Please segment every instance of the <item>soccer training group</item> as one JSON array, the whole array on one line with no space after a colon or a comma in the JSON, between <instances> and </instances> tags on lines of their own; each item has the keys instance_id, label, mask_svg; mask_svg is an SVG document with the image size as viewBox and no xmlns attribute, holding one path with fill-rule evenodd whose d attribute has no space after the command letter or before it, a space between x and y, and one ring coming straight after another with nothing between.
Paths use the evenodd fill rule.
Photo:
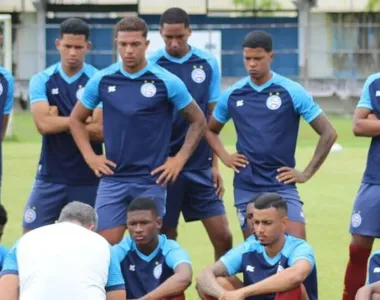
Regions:
<instances>
[{"instance_id":1,"label":"soccer training group","mask_svg":"<svg viewBox=\"0 0 380 300\"><path fill-rule=\"evenodd\" d=\"M102 70L85 63L85 56L91 47L89 26L82 20L71 17L60 24L60 33L55 42L60 55L60 61L32 77L29 86L29 96L34 123L42 137L42 147L36 176L23 216L24 233L11 249L0 248L0 300L122 300L126 299L163 300L185 300L185 292L193 280L199 299L318 300L317 269L312 247L306 241L305 219L302 203L295 184L307 182L320 168L337 138L337 133L319 106L301 85L272 71L270 66L274 56L271 36L263 31L249 32L242 42L242 60L248 75L221 92L221 76L217 60L213 55L190 45L191 26L188 15L183 9L173 7L161 14L160 31L165 46L146 57L146 51L149 45L147 23L139 17L124 17L115 26L115 43L121 60ZM354 115L353 131L356 136L372 137L366 169L355 200L350 225L351 240L342 300L380 299L380 252L371 253L374 240L380 234L380 164L380 103L377 99L380 88L380 72L367 77ZM198 274L193 274L191 260L185 249L176 242L179 218L181 214L186 222L202 221L214 250L215 262L211 262ZM232 237L223 201L224 185L218 166L218 160L234 171L234 202L245 242L232 248ZM302 172L295 169L295 152L301 115L320 137L310 162ZM13 104L14 79L8 71L0 66L0 125L3 138ZM237 134L236 153L229 153L220 138L220 133L231 118ZM0 235L7 221L7 212L0 205Z\"/></svg>"}]
</instances>

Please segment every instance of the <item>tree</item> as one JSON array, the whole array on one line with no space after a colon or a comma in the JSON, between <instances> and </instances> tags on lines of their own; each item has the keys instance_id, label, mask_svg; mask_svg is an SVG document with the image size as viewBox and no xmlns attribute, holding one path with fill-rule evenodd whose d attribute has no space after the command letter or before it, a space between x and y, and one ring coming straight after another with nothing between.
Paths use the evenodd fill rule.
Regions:
<instances>
[{"instance_id":1,"label":"tree","mask_svg":"<svg viewBox=\"0 0 380 300\"><path fill-rule=\"evenodd\" d=\"M380 8L380 0L368 0L367 6L367 10L370 11L378 11Z\"/></svg>"},{"instance_id":2,"label":"tree","mask_svg":"<svg viewBox=\"0 0 380 300\"><path fill-rule=\"evenodd\" d=\"M261 10L259 9L266 10L277 10L281 9L281 6L279 2L275 0L233 0L233 5L234 3L235 7L239 7L243 8L247 10L251 9L254 10Z\"/></svg>"}]
</instances>

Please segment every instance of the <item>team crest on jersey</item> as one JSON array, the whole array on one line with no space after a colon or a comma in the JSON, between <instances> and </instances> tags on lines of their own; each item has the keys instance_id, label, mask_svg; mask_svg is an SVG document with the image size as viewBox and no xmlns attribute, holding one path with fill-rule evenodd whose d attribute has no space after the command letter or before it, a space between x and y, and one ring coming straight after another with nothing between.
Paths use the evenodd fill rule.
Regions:
<instances>
[{"instance_id":1,"label":"team crest on jersey","mask_svg":"<svg viewBox=\"0 0 380 300\"><path fill-rule=\"evenodd\" d=\"M142 95L148 98L152 97L156 94L157 90L155 84L154 86L154 81L148 82L150 81L145 81L143 85L142 85L140 90L141 90Z\"/></svg>"},{"instance_id":2,"label":"team crest on jersey","mask_svg":"<svg viewBox=\"0 0 380 300\"><path fill-rule=\"evenodd\" d=\"M162 264L158 264L155 268L154 267L153 274L156 279L159 279L161 277L162 271Z\"/></svg>"},{"instance_id":3,"label":"team crest on jersey","mask_svg":"<svg viewBox=\"0 0 380 300\"><path fill-rule=\"evenodd\" d=\"M245 223L245 218L243 214L240 210L237 210L237 214L239 222L240 222L240 226L243 227Z\"/></svg>"},{"instance_id":4,"label":"team crest on jersey","mask_svg":"<svg viewBox=\"0 0 380 300\"><path fill-rule=\"evenodd\" d=\"M35 221L36 219L36 212L34 208L29 208L25 211L24 215L24 219L25 223L31 223Z\"/></svg>"},{"instance_id":5,"label":"team crest on jersey","mask_svg":"<svg viewBox=\"0 0 380 300\"><path fill-rule=\"evenodd\" d=\"M84 88L82 85L79 85L79 87L76 93L76 96L77 100L82 100L82 99L84 92L85 89Z\"/></svg>"},{"instance_id":6,"label":"team crest on jersey","mask_svg":"<svg viewBox=\"0 0 380 300\"><path fill-rule=\"evenodd\" d=\"M4 89L2 84L1 83L0 81L0 97L3 93Z\"/></svg>"},{"instance_id":7,"label":"team crest on jersey","mask_svg":"<svg viewBox=\"0 0 380 300\"><path fill-rule=\"evenodd\" d=\"M356 228L360 226L362 222L362 218L360 214L360 212L354 212L352 215L351 219L351 223L352 227Z\"/></svg>"},{"instance_id":8,"label":"team crest on jersey","mask_svg":"<svg viewBox=\"0 0 380 300\"><path fill-rule=\"evenodd\" d=\"M279 98L280 93L276 92L278 93L270 93L268 98L267 99L266 103L267 107L271 110L276 110L281 107L282 101L280 97Z\"/></svg>"},{"instance_id":9,"label":"team crest on jersey","mask_svg":"<svg viewBox=\"0 0 380 300\"><path fill-rule=\"evenodd\" d=\"M192 80L197 83L203 83L206 78L206 74L204 70L203 71L203 67L201 64L198 68L195 64L195 66L193 66L193 70L191 74Z\"/></svg>"}]
</instances>

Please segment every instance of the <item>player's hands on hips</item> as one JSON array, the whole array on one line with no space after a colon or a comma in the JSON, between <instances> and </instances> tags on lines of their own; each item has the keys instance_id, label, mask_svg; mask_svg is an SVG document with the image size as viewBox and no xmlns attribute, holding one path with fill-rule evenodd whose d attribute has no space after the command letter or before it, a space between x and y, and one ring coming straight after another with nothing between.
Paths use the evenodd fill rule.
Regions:
<instances>
[{"instance_id":1,"label":"player's hands on hips","mask_svg":"<svg viewBox=\"0 0 380 300\"><path fill-rule=\"evenodd\" d=\"M101 177L103 175L110 175L114 174L111 168L115 168L116 164L105 157L105 155L94 155L89 158L85 159L90 168L93 170L97 177Z\"/></svg>"},{"instance_id":2,"label":"player's hands on hips","mask_svg":"<svg viewBox=\"0 0 380 300\"><path fill-rule=\"evenodd\" d=\"M56 106L51 105L53 106L49 106L49 114L52 116L59 116L59 114L58 107Z\"/></svg>"},{"instance_id":3,"label":"player's hands on hips","mask_svg":"<svg viewBox=\"0 0 380 300\"><path fill-rule=\"evenodd\" d=\"M212 167L212 177L215 190L216 188L216 193L219 198L222 199L223 196L225 191L223 178L222 177L218 167Z\"/></svg>"},{"instance_id":4,"label":"player's hands on hips","mask_svg":"<svg viewBox=\"0 0 380 300\"><path fill-rule=\"evenodd\" d=\"M226 157L221 158L222 162L228 167L232 169L237 173L239 173L239 168L245 168L248 164L249 163L247 158L242 154L238 153L233 153L235 154L231 154Z\"/></svg>"},{"instance_id":5,"label":"player's hands on hips","mask_svg":"<svg viewBox=\"0 0 380 300\"><path fill-rule=\"evenodd\" d=\"M236 291L224 291L222 295L219 298L219 300L244 300L245 298L245 297L244 293L239 290L234 290Z\"/></svg>"},{"instance_id":6,"label":"player's hands on hips","mask_svg":"<svg viewBox=\"0 0 380 300\"><path fill-rule=\"evenodd\" d=\"M296 169L288 167L282 167L277 170L278 174L276 178L279 181L285 184L296 183L302 183L306 182L309 178L304 172L297 171Z\"/></svg>"},{"instance_id":7,"label":"player's hands on hips","mask_svg":"<svg viewBox=\"0 0 380 300\"><path fill-rule=\"evenodd\" d=\"M151 172L151 175L154 176L160 173L161 173L157 180L156 181L157 184L160 184L165 187L168 183L172 183L175 182L179 174L184 166L186 161L182 159L182 158L178 156L173 156L175 157L169 157L165 163L157 168Z\"/></svg>"}]
</instances>

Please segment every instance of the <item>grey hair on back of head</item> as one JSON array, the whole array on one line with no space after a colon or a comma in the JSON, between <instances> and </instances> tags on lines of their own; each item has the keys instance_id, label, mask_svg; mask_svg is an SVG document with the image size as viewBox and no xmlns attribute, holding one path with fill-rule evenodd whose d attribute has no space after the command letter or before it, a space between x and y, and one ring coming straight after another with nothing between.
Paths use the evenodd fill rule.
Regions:
<instances>
[{"instance_id":1,"label":"grey hair on back of head","mask_svg":"<svg viewBox=\"0 0 380 300\"><path fill-rule=\"evenodd\" d=\"M74 201L66 205L62 210L59 217L58 222L76 222L83 226L83 227L87 227L94 226L96 231L98 223L98 217L96 212L94 208L87 204L78 201Z\"/></svg>"}]
</instances>

